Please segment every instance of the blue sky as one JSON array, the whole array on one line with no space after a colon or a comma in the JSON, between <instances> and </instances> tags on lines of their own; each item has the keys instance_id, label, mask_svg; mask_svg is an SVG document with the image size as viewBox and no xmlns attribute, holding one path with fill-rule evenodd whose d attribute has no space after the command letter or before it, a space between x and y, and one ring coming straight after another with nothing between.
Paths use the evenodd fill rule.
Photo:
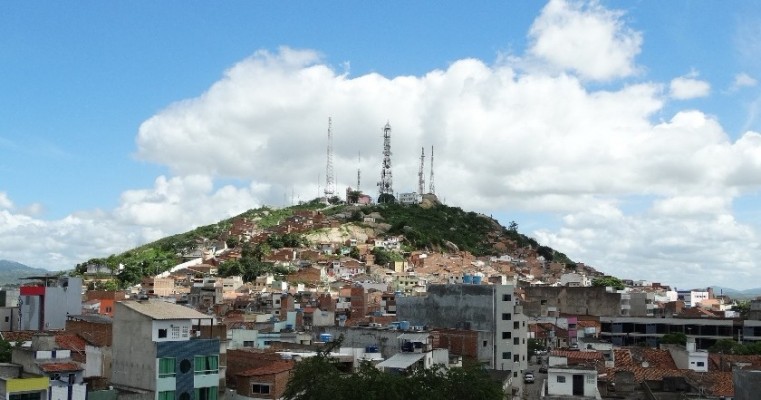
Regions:
<instances>
[{"instance_id":1,"label":"blue sky","mask_svg":"<svg viewBox=\"0 0 761 400\"><path fill-rule=\"evenodd\" d=\"M338 186L355 185L356 168L361 167L366 191L374 188L382 146L380 129L387 120L392 123L396 191L414 189L419 148L436 145L436 187L448 203L494 215L503 223L518 220L521 230L581 261L618 276L661 281L679 286L754 286L759 257L758 189L761 184L760 148L761 8L754 2L723 3L681 0L666 2L488 2L440 5L436 2L289 2L81 2L73 3L5 2L0 10L0 257L52 269L68 268L91 257L107 255L159 237L209 223L263 204L280 205L292 191L302 200L314 196L318 174L324 175L326 117L333 116Z\"/></svg>"}]
</instances>

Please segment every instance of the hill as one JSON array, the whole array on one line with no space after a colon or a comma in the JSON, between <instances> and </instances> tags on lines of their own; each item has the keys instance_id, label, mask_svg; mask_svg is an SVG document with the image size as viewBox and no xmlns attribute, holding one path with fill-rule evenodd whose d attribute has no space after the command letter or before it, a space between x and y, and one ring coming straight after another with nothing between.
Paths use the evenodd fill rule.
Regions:
<instances>
[{"instance_id":1,"label":"hill","mask_svg":"<svg viewBox=\"0 0 761 400\"><path fill-rule=\"evenodd\" d=\"M439 252L468 252L475 256L502 255L520 249L543 256L547 260L567 264L575 264L566 255L539 244L536 240L518 232L518 226L514 221L506 228L490 217L429 200L420 206L406 206L395 204L387 204L368 206L344 205L328 205L314 200L297 206L275 209L264 207L247 211L237 216L184 233L171 236L122 253L87 261L76 266L75 270L82 274L91 263L105 266L116 272L120 266L119 279L126 284L138 282L141 277L159 274L182 262L184 256L189 257L200 248L209 249L256 247L249 254L285 246L316 245L320 240L343 241L348 237L328 235L337 231L345 233L360 231L365 232L361 240L371 237L401 236L403 251L424 250Z\"/></svg>"},{"instance_id":2,"label":"hill","mask_svg":"<svg viewBox=\"0 0 761 400\"><path fill-rule=\"evenodd\" d=\"M14 286L20 284L19 279L30 276L37 275L42 275L54 273L54 272L43 269L30 267L17 262L6 260L0 260L0 285L5 286Z\"/></svg>"}]
</instances>

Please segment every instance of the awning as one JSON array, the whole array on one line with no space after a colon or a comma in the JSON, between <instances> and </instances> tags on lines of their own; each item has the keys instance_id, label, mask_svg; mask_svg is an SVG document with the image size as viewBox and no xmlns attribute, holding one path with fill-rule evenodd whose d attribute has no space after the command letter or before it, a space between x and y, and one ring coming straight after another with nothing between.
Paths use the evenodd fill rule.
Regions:
<instances>
[{"instance_id":1,"label":"awning","mask_svg":"<svg viewBox=\"0 0 761 400\"><path fill-rule=\"evenodd\" d=\"M423 353L398 353L390 358L382 362L377 365L378 368L402 369L406 369L422 359L426 355Z\"/></svg>"}]
</instances>

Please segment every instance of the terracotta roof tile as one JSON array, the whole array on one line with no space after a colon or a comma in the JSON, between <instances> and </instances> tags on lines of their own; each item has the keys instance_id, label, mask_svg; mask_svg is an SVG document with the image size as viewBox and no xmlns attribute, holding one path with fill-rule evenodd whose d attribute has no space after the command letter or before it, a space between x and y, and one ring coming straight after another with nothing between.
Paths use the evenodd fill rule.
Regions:
<instances>
[{"instance_id":1,"label":"terracotta roof tile","mask_svg":"<svg viewBox=\"0 0 761 400\"><path fill-rule=\"evenodd\" d=\"M40 369L45 372L61 372L78 371L83 369L78 363L72 362L62 362L58 363L45 363L39 365Z\"/></svg>"},{"instance_id":2,"label":"terracotta roof tile","mask_svg":"<svg viewBox=\"0 0 761 400\"><path fill-rule=\"evenodd\" d=\"M26 341L31 341L34 334L39 332L37 331L5 331L0 333L0 334L4 340L9 342Z\"/></svg>"}]
</instances>

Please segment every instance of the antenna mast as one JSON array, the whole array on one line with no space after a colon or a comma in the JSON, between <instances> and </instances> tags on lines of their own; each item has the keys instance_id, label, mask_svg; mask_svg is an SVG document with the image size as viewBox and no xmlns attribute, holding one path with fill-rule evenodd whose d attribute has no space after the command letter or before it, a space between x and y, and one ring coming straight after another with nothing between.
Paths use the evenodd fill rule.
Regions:
<instances>
[{"instance_id":1,"label":"antenna mast","mask_svg":"<svg viewBox=\"0 0 761 400\"><path fill-rule=\"evenodd\" d=\"M329 117L328 122L328 139L327 154L326 177L326 186L324 192L326 200L331 197L335 194L334 173L333 164L333 157L332 134L332 119L333 118Z\"/></svg>"},{"instance_id":2,"label":"antenna mast","mask_svg":"<svg viewBox=\"0 0 761 400\"><path fill-rule=\"evenodd\" d=\"M382 197L387 197L383 194L393 195L393 189L391 165L391 154L390 145L391 127L389 123L387 122L383 129L384 142L383 153L383 158L381 175L381 179L378 183L379 193Z\"/></svg>"},{"instance_id":3,"label":"antenna mast","mask_svg":"<svg viewBox=\"0 0 761 400\"><path fill-rule=\"evenodd\" d=\"M360 181L361 175L361 171L360 167L361 159L361 155L359 151L358 153L358 159L357 178L357 186L356 188L357 192L361 192L360 185L361 179Z\"/></svg>"},{"instance_id":4,"label":"antenna mast","mask_svg":"<svg viewBox=\"0 0 761 400\"><path fill-rule=\"evenodd\" d=\"M424 148L421 148L421 150L420 163L418 176L419 180L418 185L418 194L420 195L424 194L425 187L424 176L424 159L425 157L424 152Z\"/></svg>"},{"instance_id":5,"label":"antenna mast","mask_svg":"<svg viewBox=\"0 0 761 400\"><path fill-rule=\"evenodd\" d=\"M434 148L432 145L431 154L430 168L429 189L429 193L435 195L434 173Z\"/></svg>"}]
</instances>

